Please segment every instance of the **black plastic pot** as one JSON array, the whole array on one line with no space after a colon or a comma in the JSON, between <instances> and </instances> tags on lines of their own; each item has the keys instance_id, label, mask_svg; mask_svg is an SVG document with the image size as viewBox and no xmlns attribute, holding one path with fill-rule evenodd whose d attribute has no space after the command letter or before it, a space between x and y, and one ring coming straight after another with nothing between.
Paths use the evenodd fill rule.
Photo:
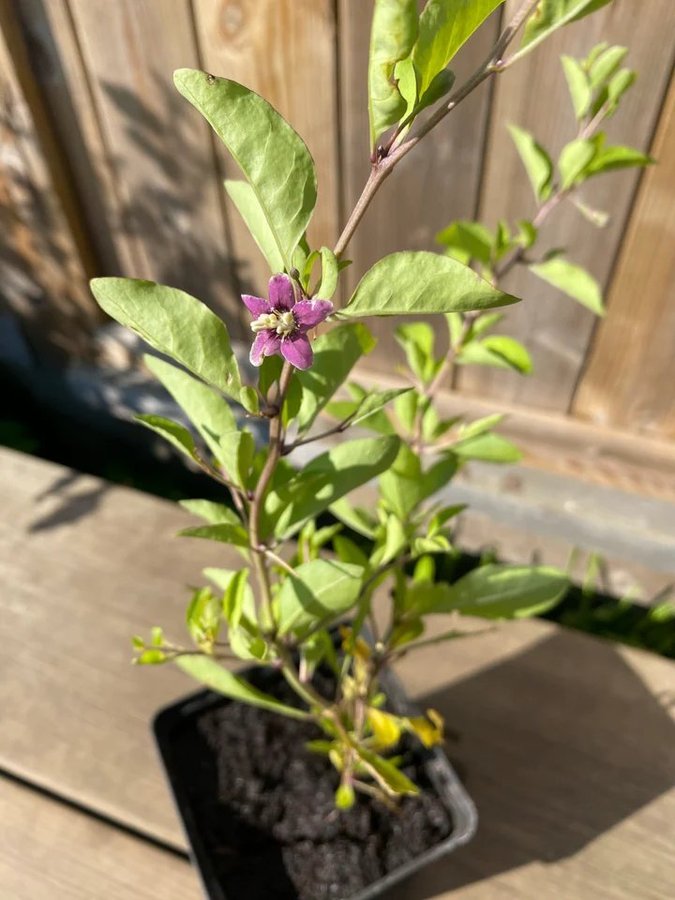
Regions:
<instances>
[{"instance_id":1,"label":"black plastic pot","mask_svg":"<svg viewBox=\"0 0 675 900\"><path fill-rule=\"evenodd\" d=\"M197 720L223 705L235 702L206 689L191 695L159 711L153 723L155 737L179 814L190 846L190 855L200 874L206 897L212 900L254 900L263 896L259 887L254 894L239 879L232 885L218 871L196 814L193 780L199 760L188 766L178 763L174 752L181 735L188 729L195 729ZM419 767L452 820L452 831L447 837L422 854L400 866L356 893L347 894L340 900L372 900L383 895L388 889L428 864L470 840L476 830L477 816L475 806L459 781L445 753L439 748L415 751ZM418 713L408 701L399 681L390 671L381 676L381 685L387 696L390 709L401 716ZM274 694L275 683L281 683L282 676L273 670L254 667L241 673L268 693ZM278 896L271 889L269 896Z\"/></svg>"}]
</instances>

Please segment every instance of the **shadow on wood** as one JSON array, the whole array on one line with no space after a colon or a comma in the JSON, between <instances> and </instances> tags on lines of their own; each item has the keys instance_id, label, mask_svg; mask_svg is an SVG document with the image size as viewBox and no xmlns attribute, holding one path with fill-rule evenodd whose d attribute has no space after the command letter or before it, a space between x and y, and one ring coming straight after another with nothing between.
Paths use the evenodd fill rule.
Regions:
<instances>
[{"instance_id":1,"label":"shadow on wood","mask_svg":"<svg viewBox=\"0 0 675 900\"><path fill-rule=\"evenodd\" d=\"M105 482L101 482L92 487L90 478L85 479L89 486L84 490L77 491L78 482L84 477L80 473L71 469L35 498L36 503L55 496L58 501L58 505L38 517L31 522L28 529L29 533L35 533L75 522L96 512L104 495L113 486Z\"/></svg>"},{"instance_id":2,"label":"shadow on wood","mask_svg":"<svg viewBox=\"0 0 675 900\"><path fill-rule=\"evenodd\" d=\"M554 864L578 853L675 785L675 722L613 645L562 632L499 664L422 699L423 706L436 708L462 737L453 754L479 810L479 830L473 841L391 894L391 900L423 900L484 881L532 863ZM630 879L629 865L640 866L632 874L641 896L662 896L649 890L655 867L641 853L648 853L648 835L642 851L635 850L641 834L635 824L629 837L623 837L626 859L621 859L617 833L612 836L612 869L594 859L599 887L613 877ZM501 887L496 879L469 896L513 896L514 877ZM556 881L566 872L547 867L540 876L552 896L556 896ZM518 881L518 897L538 897L530 866L526 881ZM579 896L572 885L562 889L565 896ZM667 879L667 869L661 868L660 877Z\"/></svg>"}]
</instances>

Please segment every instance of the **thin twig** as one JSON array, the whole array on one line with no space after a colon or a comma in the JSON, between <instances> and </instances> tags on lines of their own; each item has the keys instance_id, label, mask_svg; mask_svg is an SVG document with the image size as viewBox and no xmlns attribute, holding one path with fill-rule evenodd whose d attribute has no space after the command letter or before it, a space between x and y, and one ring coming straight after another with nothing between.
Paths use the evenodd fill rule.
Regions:
<instances>
[{"instance_id":1,"label":"thin twig","mask_svg":"<svg viewBox=\"0 0 675 900\"><path fill-rule=\"evenodd\" d=\"M265 550L260 538L260 522L266 493L280 457L283 444L283 425L281 417L283 405L292 378L293 368L290 363L285 362L280 376L276 401L276 413L270 420L270 429L268 454L262 471L256 485L250 507L249 529L250 547L253 552L253 562L261 593L261 610L264 629L274 630L274 621L272 607L272 594L269 573L264 556Z\"/></svg>"},{"instance_id":2,"label":"thin twig","mask_svg":"<svg viewBox=\"0 0 675 900\"><path fill-rule=\"evenodd\" d=\"M305 438L284 446L281 451L282 456L287 455L299 447L327 438L335 434L344 432L351 424L356 412L346 419L342 421L337 425L327 430L316 435Z\"/></svg>"}]
</instances>

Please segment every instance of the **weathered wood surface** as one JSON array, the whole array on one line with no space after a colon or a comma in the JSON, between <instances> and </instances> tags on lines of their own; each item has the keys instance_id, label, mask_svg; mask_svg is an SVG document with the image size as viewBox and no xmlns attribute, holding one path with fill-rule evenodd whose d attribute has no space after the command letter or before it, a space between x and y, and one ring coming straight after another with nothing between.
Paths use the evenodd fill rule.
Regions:
<instances>
[{"instance_id":1,"label":"weathered wood surface","mask_svg":"<svg viewBox=\"0 0 675 900\"><path fill-rule=\"evenodd\" d=\"M187 860L124 831L9 779L0 776L0 894L7 900L91 900L96 897L111 900L154 900L159 897L199 900L202 896L194 873Z\"/></svg>"},{"instance_id":2,"label":"weathered wood surface","mask_svg":"<svg viewBox=\"0 0 675 900\"><path fill-rule=\"evenodd\" d=\"M216 177L208 126L190 113L190 108L173 87L172 72L179 67L200 67L199 51L193 30L191 4L185 0L139 3L128 0L112 3L101 0L69 0L69 20L59 23L62 28L72 27L88 83L88 92L73 89L73 104L83 104L82 119L95 115L117 199L110 214L124 251L132 253L134 270L125 274L152 279L186 289L222 312L239 312L239 304L235 301L220 183ZM72 62L67 74L71 81L79 79L76 67ZM97 159L97 146L90 153Z\"/></svg>"},{"instance_id":3,"label":"weathered wood surface","mask_svg":"<svg viewBox=\"0 0 675 900\"><path fill-rule=\"evenodd\" d=\"M673 359L675 352L675 81L669 92L651 152L658 164L645 173L620 256L609 300L610 315L598 328L588 364L574 400L573 412L602 426L611 425L651 434L675 437L675 379L673 375Z\"/></svg>"},{"instance_id":4,"label":"weathered wood surface","mask_svg":"<svg viewBox=\"0 0 675 900\"><path fill-rule=\"evenodd\" d=\"M32 80L27 48L12 7L6 0L0 1L0 234L0 302L9 306L18 315L36 353L66 358L88 354L90 334L100 316L86 285L91 263L89 249L73 205L73 194L64 179L63 162L54 143L54 136L45 119L43 99Z\"/></svg>"},{"instance_id":5,"label":"weathered wood surface","mask_svg":"<svg viewBox=\"0 0 675 900\"><path fill-rule=\"evenodd\" d=\"M601 642L539 622L523 622L480 637L424 652L402 666L402 674L413 694L439 709L462 739L450 748L482 815L480 831L471 844L401 888L397 898L573 897L659 900L672 894L675 802L674 720L675 665L655 656ZM9 451L0 451L4 503L0 534L0 577L4 585L0 634L4 651L0 659L0 768L105 817L175 847L184 846L149 736L148 720L155 708L190 688L189 682L172 669L140 670L128 666L128 634L162 621L173 634L182 634L183 584L196 581L205 563L227 563L228 552L201 542L171 540L171 533L186 521L183 514L167 503ZM31 897L49 896L51 857L62 853L51 812L33 821L29 802L12 787L11 802L19 835L41 820L43 881L28 848L20 853L32 870ZM128 845L119 841L118 867L154 872L159 853ZM0 896L17 884L13 861L21 848L16 837L0 857ZM61 899L88 897L55 861L51 870L64 879ZM196 897L178 866L175 887L160 894ZM71 819L71 832L86 857L89 838ZM117 884L97 856L102 883ZM72 814L69 809L62 817L64 833Z\"/></svg>"},{"instance_id":6,"label":"weathered wood surface","mask_svg":"<svg viewBox=\"0 0 675 900\"><path fill-rule=\"evenodd\" d=\"M532 131L555 160L562 146L575 137L577 131L559 58L561 53L584 57L600 39L630 48L626 63L640 73L636 85L624 98L620 112L606 124L611 142L629 144L647 152L671 74L674 50L672 39L656 54L664 35L675 33L675 5L669 0L651 0L648 14L639 0L616 0L611 5L555 34L548 42L523 59L496 82L480 216L491 227L502 216L511 221L533 214L534 204L531 187L505 126L512 122ZM515 270L503 285L525 301L507 310L507 331L525 342L533 356L535 375L527 379L500 369L466 367L457 383L468 392L531 407L568 411L596 320L590 312L539 280L523 267ZM606 229L594 229L569 202L556 210L542 232L542 248L566 247L572 260L588 268L605 288L609 283L612 269L630 213L639 171L622 171L601 176L583 187L581 194L587 204L612 214ZM612 352L621 355L621 343L612 342ZM507 16L519 3L514 0L507 5ZM660 302L668 305L667 294L661 295ZM626 381L626 391L634 388L631 380Z\"/></svg>"}]
</instances>

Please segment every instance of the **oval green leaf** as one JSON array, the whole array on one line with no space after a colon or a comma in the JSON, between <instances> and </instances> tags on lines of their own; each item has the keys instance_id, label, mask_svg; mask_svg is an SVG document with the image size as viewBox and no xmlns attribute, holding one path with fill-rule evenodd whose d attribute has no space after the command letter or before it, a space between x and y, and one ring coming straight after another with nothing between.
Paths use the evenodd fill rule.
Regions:
<instances>
[{"instance_id":1,"label":"oval green leaf","mask_svg":"<svg viewBox=\"0 0 675 900\"><path fill-rule=\"evenodd\" d=\"M375 264L362 278L342 315L357 317L430 314L487 309L516 303L518 299L495 288L469 268L453 258L427 251L405 251L388 255Z\"/></svg>"},{"instance_id":2,"label":"oval green leaf","mask_svg":"<svg viewBox=\"0 0 675 900\"><path fill-rule=\"evenodd\" d=\"M177 658L176 663L183 671L207 687L232 699L298 719L308 719L308 714L299 709L294 708L281 703L271 696L259 690L242 678L227 670L211 657L204 655L184 655Z\"/></svg>"},{"instance_id":3,"label":"oval green leaf","mask_svg":"<svg viewBox=\"0 0 675 900\"><path fill-rule=\"evenodd\" d=\"M316 202L317 190L314 163L305 143L276 110L262 97L239 83L192 69L179 69L174 74L174 81L178 90L206 119L236 161L251 187L287 270L292 267L292 255L306 229Z\"/></svg>"},{"instance_id":4,"label":"oval green leaf","mask_svg":"<svg viewBox=\"0 0 675 900\"><path fill-rule=\"evenodd\" d=\"M114 319L136 333L155 349L176 361L203 380L241 403L249 412L257 412L257 400L249 388L242 386L237 362L231 347L229 335L225 324L206 305L183 291L149 281L116 277L94 278L90 283L93 294L101 308Z\"/></svg>"}]
</instances>

